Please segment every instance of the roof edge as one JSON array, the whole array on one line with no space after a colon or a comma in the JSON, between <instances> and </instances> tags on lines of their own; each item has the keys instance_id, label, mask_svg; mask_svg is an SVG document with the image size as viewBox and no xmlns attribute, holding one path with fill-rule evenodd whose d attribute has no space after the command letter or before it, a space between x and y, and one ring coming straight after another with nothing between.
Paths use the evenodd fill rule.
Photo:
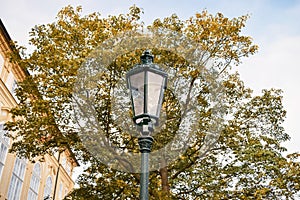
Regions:
<instances>
[{"instance_id":1,"label":"roof edge","mask_svg":"<svg viewBox=\"0 0 300 200\"><path fill-rule=\"evenodd\" d=\"M5 38L8 42L11 42L12 40L10 36L3 23L0 17L0 29L3 34ZM11 48L11 45L10 46Z\"/></svg>"},{"instance_id":2,"label":"roof edge","mask_svg":"<svg viewBox=\"0 0 300 200\"><path fill-rule=\"evenodd\" d=\"M14 46L13 47L11 42L13 41L10 36L1 19L0 17L0 30L3 34L4 38L8 41L7 42L8 45L12 52L13 51L17 49ZM28 77L30 74L28 70L23 69L23 70ZM18 56L20 57L19 53Z\"/></svg>"}]
</instances>

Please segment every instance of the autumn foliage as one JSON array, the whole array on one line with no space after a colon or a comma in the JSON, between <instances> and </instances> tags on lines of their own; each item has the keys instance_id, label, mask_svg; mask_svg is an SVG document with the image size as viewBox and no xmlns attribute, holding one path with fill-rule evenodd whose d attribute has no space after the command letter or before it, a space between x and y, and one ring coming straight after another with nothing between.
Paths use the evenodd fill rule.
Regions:
<instances>
[{"instance_id":1,"label":"autumn foliage","mask_svg":"<svg viewBox=\"0 0 300 200\"><path fill-rule=\"evenodd\" d=\"M157 55L156 62L166 66L186 81L187 87L182 92L198 91L193 93L192 100L182 103L179 107L180 101L170 94L166 94L164 105L168 119L165 129L157 135L154 148L162 148L158 145L170 140L177 134L183 113L193 104L197 113L197 120L190 132L194 133L191 142L184 152L174 160L169 160L167 153L163 155L160 161L163 167L150 172L150 199L291 199L300 189L300 166L297 160L298 154L284 156L285 149L281 144L290 138L282 126L286 113L282 105L282 91L273 89L265 90L258 96L252 95L252 90L246 87L237 73L231 73L230 69L235 68L242 62L242 58L247 57L257 52L258 47L252 43L251 37L241 34L249 15L230 19L219 13L213 15L204 10L183 21L175 14L167 18L154 20L147 28L140 19L143 10L134 6L130 8L129 13L116 16L101 17L99 13L81 16L81 7L74 8L69 6L62 9L53 23L35 26L30 33L30 44L35 48L29 55L20 46L18 52L22 58L13 55L12 60L31 73L19 86L17 93L20 105L11 111L15 120L7 124L7 128L15 133L11 135L15 140L11 151L30 159L55 151L67 144L73 151L80 162L88 166L77 182L80 187L69 194L72 199L139 199L139 174L119 171L100 162L83 145L79 136L79 130L73 127L72 96L78 70L92 51L105 41L127 31L132 31L141 34L146 31L158 34L167 29L185 36L203 50L202 64L210 63L222 88L222 105L227 117L222 120L222 129L217 141L210 146L209 151L203 153L201 148L205 143L205 138L209 133L207 127L214 123L211 95L202 73L201 66L191 64L174 52L153 49L153 54ZM103 130L110 141L127 152L138 152L137 138L120 129L110 129L116 125L113 120L110 93L119 77L125 75L126 71L139 61L139 55L145 49L139 49L121 56L107 68L108 74L98 86L99 90L97 105L98 119ZM187 44L185 51L190 51Z\"/></svg>"}]
</instances>

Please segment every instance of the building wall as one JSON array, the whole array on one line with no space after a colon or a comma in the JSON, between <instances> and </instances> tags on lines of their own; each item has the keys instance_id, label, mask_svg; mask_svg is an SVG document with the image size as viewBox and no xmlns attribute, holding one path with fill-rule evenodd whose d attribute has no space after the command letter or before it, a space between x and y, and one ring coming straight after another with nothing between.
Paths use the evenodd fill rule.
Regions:
<instances>
[{"instance_id":1,"label":"building wall","mask_svg":"<svg viewBox=\"0 0 300 200\"><path fill-rule=\"evenodd\" d=\"M18 194L16 199L25 200L34 200L34 197L28 197L29 193L34 196L36 192L39 200L43 200L45 191L49 190L51 197L55 194L55 199L61 199L73 189L74 183L71 178L74 167L78 165L76 161L69 150L58 152L53 156L47 155L43 157L37 158L35 163L17 158L15 154L8 153L8 147L14 142L4 136L3 124L7 121L12 120L9 110L17 105L17 101L14 96L13 90L15 87L17 82L21 81L28 74L18 66L9 62L8 54L12 51L10 44L10 38L1 20L0 21L0 200L9 199ZM22 183L21 187L18 186L18 183ZM16 188L21 188L18 192ZM15 189L12 185L16 186ZM9 196L10 193L13 196Z\"/></svg>"}]
</instances>

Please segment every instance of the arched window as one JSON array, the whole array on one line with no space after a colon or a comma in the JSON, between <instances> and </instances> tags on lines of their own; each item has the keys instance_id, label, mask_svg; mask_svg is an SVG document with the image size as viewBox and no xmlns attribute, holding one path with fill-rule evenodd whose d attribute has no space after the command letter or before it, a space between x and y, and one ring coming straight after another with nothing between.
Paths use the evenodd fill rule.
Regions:
<instances>
[{"instance_id":1,"label":"arched window","mask_svg":"<svg viewBox=\"0 0 300 200\"><path fill-rule=\"evenodd\" d=\"M13 172L10 183L8 193L8 200L19 200L20 198L21 190L24 179L24 177L26 166L26 161L23 159L16 158L14 166Z\"/></svg>"},{"instance_id":2,"label":"arched window","mask_svg":"<svg viewBox=\"0 0 300 200\"><path fill-rule=\"evenodd\" d=\"M40 164L38 163L37 162L34 166L32 174L30 183L30 187L28 195L28 200L36 200L38 196L38 192L40 183L41 171Z\"/></svg>"},{"instance_id":3,"label":"arched window","mask_svg":"<svg viewBox=\"0 0 300 200\"><path fill-rule=\"evenodd\" d=\"M46 181L45 187L44 190L44 199L51 199L52 185L52 178L49 176Z\"/></svg>"}]
</instances>

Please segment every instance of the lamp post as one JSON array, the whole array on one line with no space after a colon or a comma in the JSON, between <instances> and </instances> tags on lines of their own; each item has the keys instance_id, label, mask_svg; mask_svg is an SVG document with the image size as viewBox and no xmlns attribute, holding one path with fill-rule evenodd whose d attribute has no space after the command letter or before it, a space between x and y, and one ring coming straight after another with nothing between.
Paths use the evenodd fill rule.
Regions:
<instances>
[{"instance_id":1,"label":"lamp post","mask_svg":"<svg viewBox=\"0 0 300 200\"><path fill-rule=\"evenodd\" d=\"M158 65L153 63L153 56L148 49L146 50L141 57L141 64L136 65L126 74L127 86L130 91L131 102L133 111L133 120L141 134L138 140L139 145L141 154L141 166L140 189L140 200L148 200L149 170L149 154L150 154L153 141L153 137L150 136L153 131L153 126L158 125L159 118L165 89L167 84L167 73L161 70Z\"/></svg>"}]
</instances>

